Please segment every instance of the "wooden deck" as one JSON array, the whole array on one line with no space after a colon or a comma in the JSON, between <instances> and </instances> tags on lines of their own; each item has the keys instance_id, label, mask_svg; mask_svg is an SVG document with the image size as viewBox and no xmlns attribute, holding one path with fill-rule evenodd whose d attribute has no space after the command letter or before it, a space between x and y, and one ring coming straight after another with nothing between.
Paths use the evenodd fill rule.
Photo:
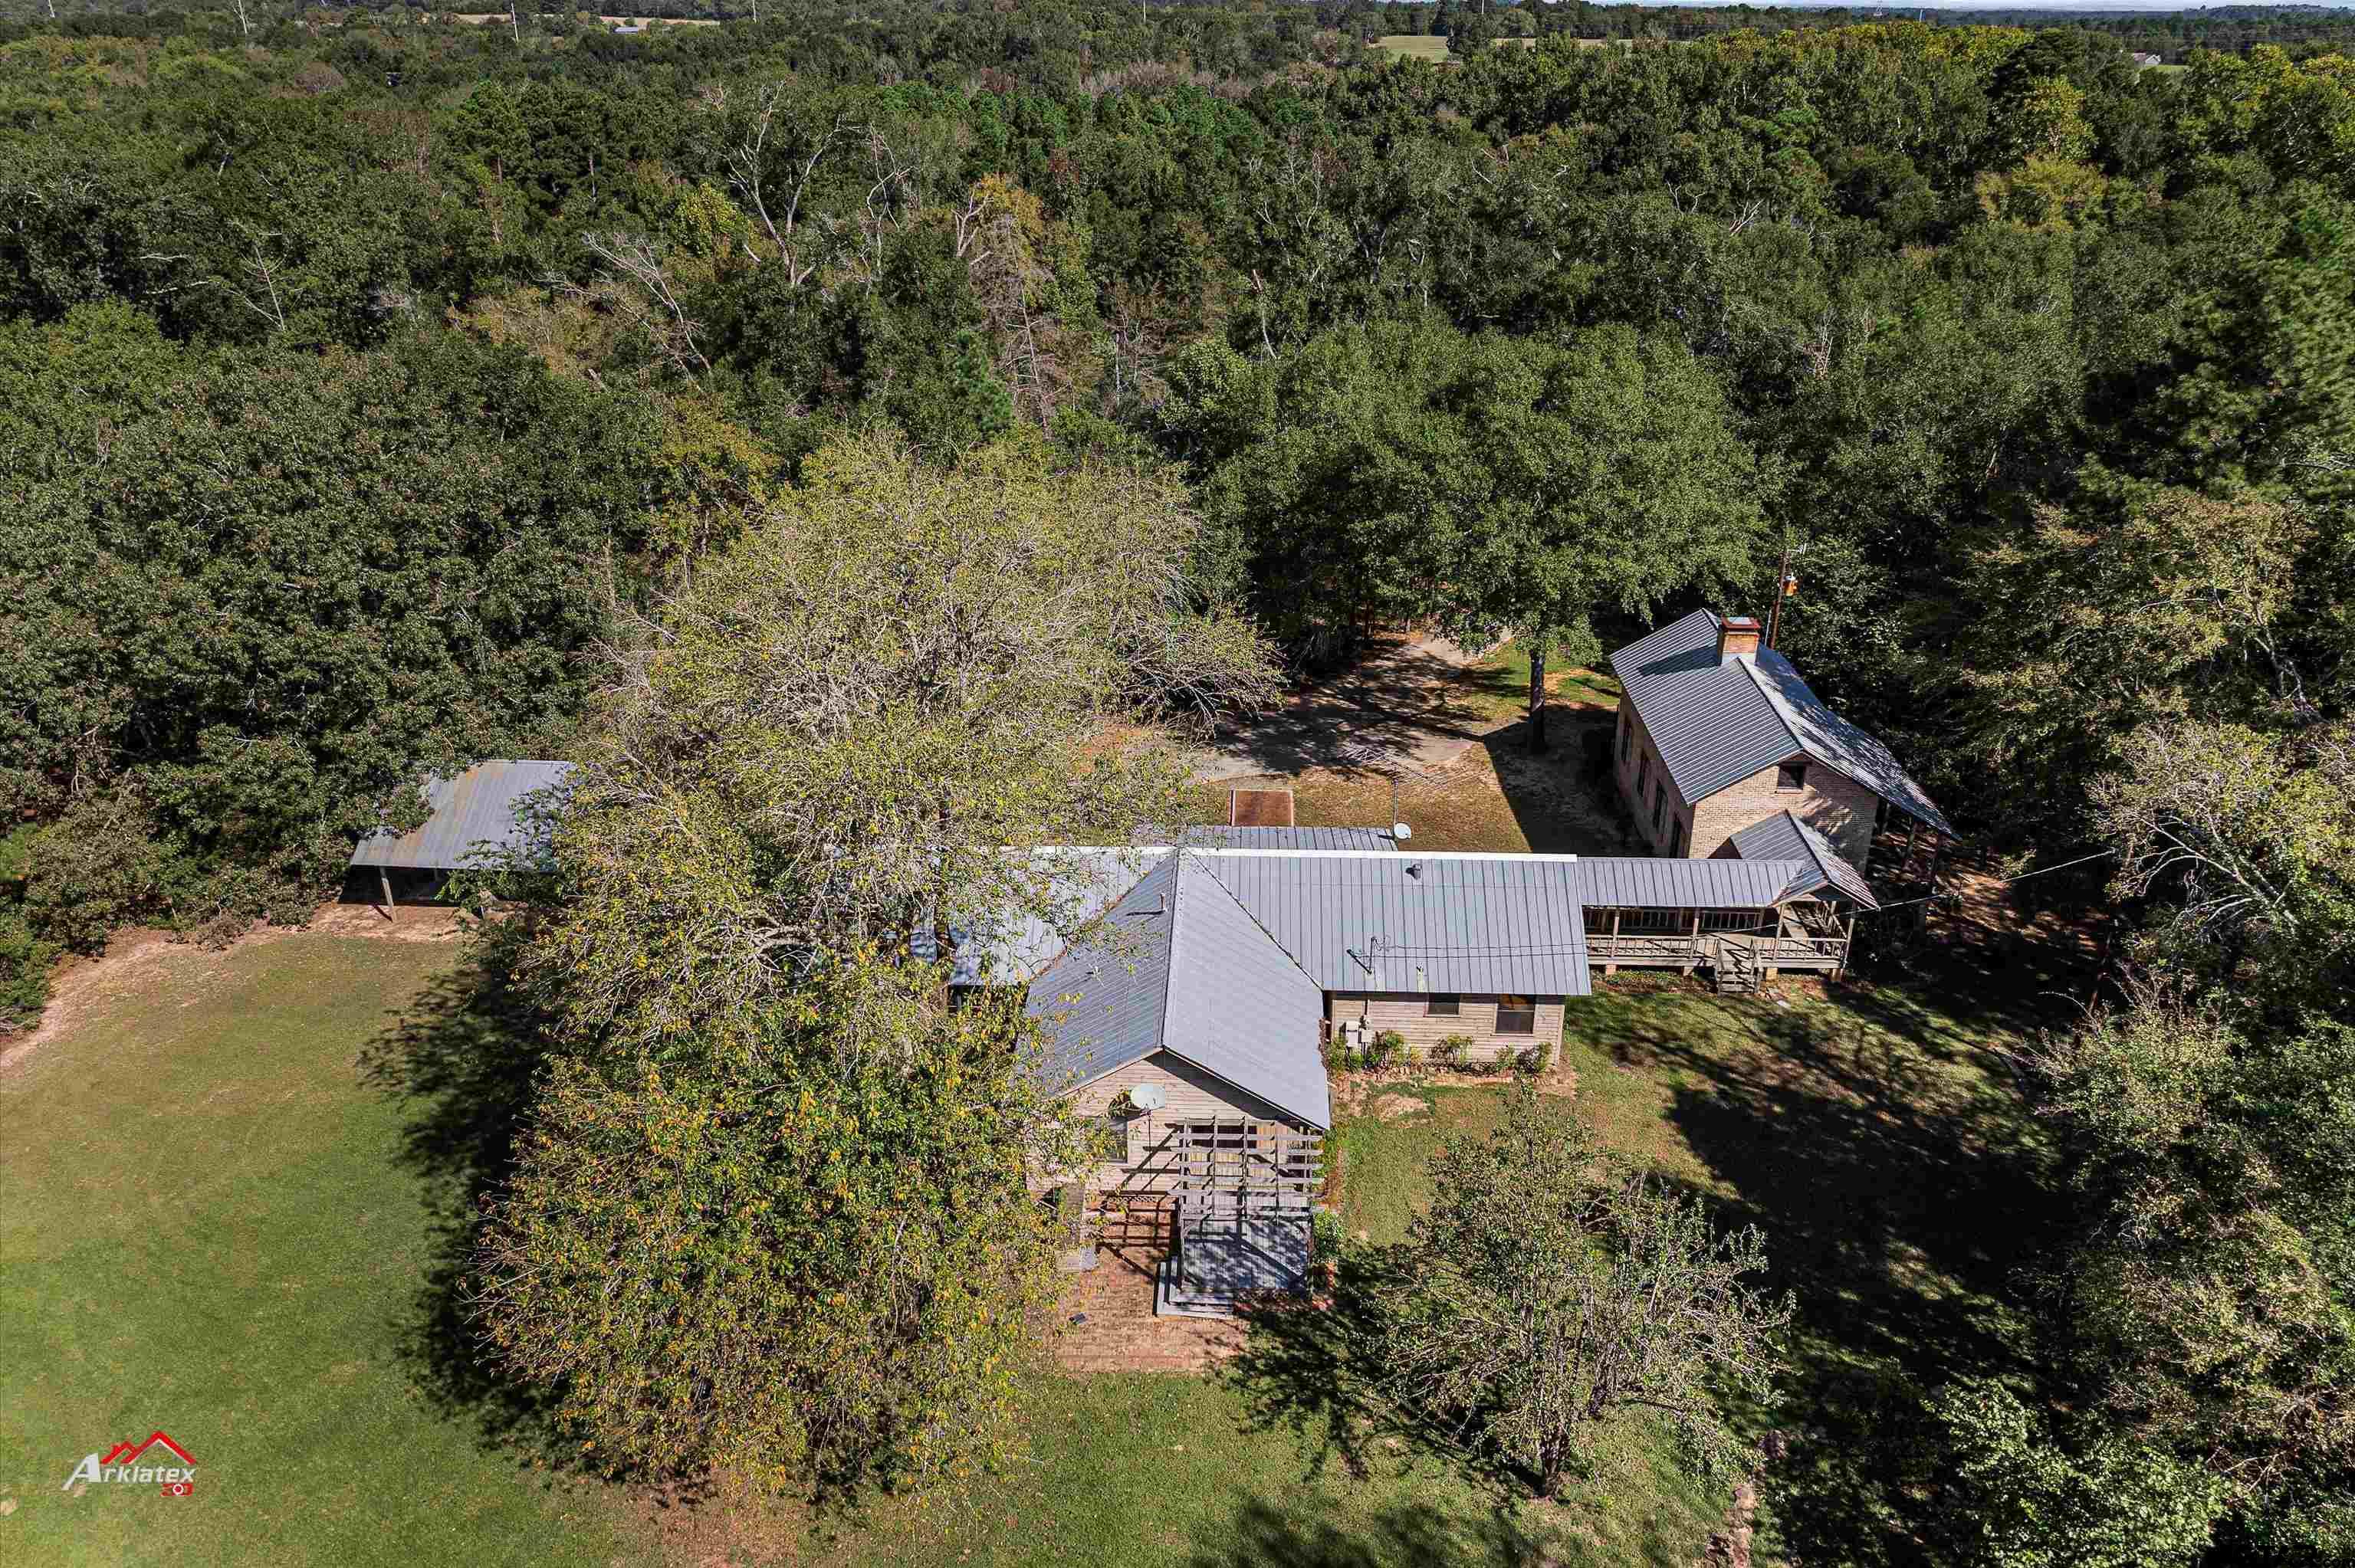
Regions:
<instances>
[{"instance_id":1,"label":"wooden deck","mask_svg":"<svg viewBox=\"0 0 2355 1568\"><path fill-rule=\"evenodd\" d=\"M1833 972L1845 967L1849 944L1846 937L1812 934L1792 926L1780 934L1714 931L1620 934L1589 932L1584 935L1589 962L1611 968L1713 969L1746 959L1750 969ZM1742 948L1738 957L1723 949Z\"/></svg>"}]
</instances>

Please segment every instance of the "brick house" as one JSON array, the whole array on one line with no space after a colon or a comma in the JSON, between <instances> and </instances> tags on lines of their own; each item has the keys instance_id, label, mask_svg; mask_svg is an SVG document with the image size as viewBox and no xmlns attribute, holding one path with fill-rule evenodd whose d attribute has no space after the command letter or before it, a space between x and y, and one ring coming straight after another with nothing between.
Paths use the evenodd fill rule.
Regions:
<instances>
[{"instance_id":1,"label":"brick house","mask_svg":"<svg viewBox=\"0 0 2355 1568\"><path fill-rule=\"evenodd\" d=\"M1614 778L1642 835L1658 856L1701 859L1742 853L1734 842L1744 831L1785 815L1818 835L1859 873L1867 869L1875 829L1891 813L1945 836L1953 832L1945 818L1880 740L1831 710L1780 652L1761 647L1758 621L1701 609L1618 650L1608 661L1624 689L1614 755Z\"/></svg>"}]
</instances>

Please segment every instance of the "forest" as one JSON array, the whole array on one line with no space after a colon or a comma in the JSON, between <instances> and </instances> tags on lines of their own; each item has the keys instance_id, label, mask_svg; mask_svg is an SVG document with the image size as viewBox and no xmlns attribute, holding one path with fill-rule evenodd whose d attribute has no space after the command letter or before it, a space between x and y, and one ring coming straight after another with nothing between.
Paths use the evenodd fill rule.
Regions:
<instances>
[{"instance_id":1,"label":"forest","mask_svg":"<svg viewBox=\"0 0 2355 1568\"><path fill-rule=\"evenodd\" d=\"M0 1034L37 1016L50 964L135 924L220 938L331 895L359 833L412 810L416 772L491 756L563 756L596 720L602 648L744 572L747 520L784 504L822 521L909 463L987 473L1050 514L1124 520L1209 641L1133 667L1211 696L1260 688L1245 642L1295 677L1347 661L1369 627L1419 620L1576 664L1693 606L1764 607L1796 562L1781 643L1830 701L1891 742L1971 838L2020 866L2104 855L2045 896L2119 910L2132 960L2031 1065L2083 1219L2036 1282L2037 1380L1957 1395L1943 1494L1987 1531L1968 1563L2355 1563L2355 69L2334 16L2229 10L2045 28L1736 9L1118 5L1088 0L730 5L719 25L615 35L591 17L273 8L14 11L0 30ZM1454 27L1458 60L1389 58L1370 39ZM586 1032L663 1011L620 973ZM1082 717L1126 676L1070 673ZM573 958L628 949L583 915ZM648 730L659 753L698 722L674 713ZM1005 821L1061 821L1041 793ZM898 1005L890 976L839 980Z\"/></svg>"}]
</instances>

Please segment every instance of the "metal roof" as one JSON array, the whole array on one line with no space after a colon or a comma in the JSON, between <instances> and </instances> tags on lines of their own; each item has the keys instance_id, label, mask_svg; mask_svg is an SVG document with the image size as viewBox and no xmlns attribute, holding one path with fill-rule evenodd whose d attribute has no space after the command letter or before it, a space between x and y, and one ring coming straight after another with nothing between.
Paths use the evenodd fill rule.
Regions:
<instances>
[{"instance_id":1,"label":"metal roof","mask_svg":"<svg viewBox=\"0 0 2355 1568\"><path fill-rule=\"evenodd\" d=\"M1589 906L1764 909L1792 896L1791 885L1807 875L1810 868L1789 861L1606 857L1579 861L1581 901Z\"/></svg>"},{"instance_id":2,"label":"metal roof","mask_svg":"<svg viewBox=\"0 0 2355 1568\"><path fill-rule=\"evenodd\" d=\"M429 778L420 785L432 813L425 823L403 834L381 828L362 838L350 858L351 866L447 870L485 863L519 842L517 814L525 795L561 785L574 768L570 762L542 760L493 760L480 763L451 778Z\"/></svg>"},{"instance_id":3,"label":"metal roof","mask_svg":"<svg viewBox=\"0 0 2355 1568\"><path fill-rule=\"evenodd\" d=\"M1050 1069L1082 1083L1164 1050L1311 1125L1330 1127L1330 1106L1318 1043L1324 991L1254 922L1226 889L1190 855L1169 854L1152 869L1029 988L1028 1012L1051 1026Z\"/></svg>"},{"instance_id":4,"label":"metal roof","mask_svg":"<svg viewBox=\"0 0 2355 1568\"><path fill-rule=\"evenodd\" d=\"M997 916L977 916L955 930L950 984L1000 984L1029 980L1063 954L1068 946L1155 866L1167 851L1146 848L1048 846L1027 852L1006 852L1027 862L1018 880L1027 881L1035 895L1033 906ZM911 935L911 948L918 958L930 959L934 953L933 932L927 924Z\"/></svg>"},{"instance_id":5,"label":"metal roof","mask_svg":"<svg viewBox=\"0 0 2355 1568\"><path fill-rule=\"evenodd\" d=\"M1590 991L1577 862L1572 857L1524 855L1451 855L1395 853L1208 851L1193 853L1252 916L1324 991L1582 996Z\"/></svg>"},{"instance_id":6,"label":"metal roof","mask_svg":"<svg viewBox=\"0 0 2355 1568\"><path fill-rule=\"evenodd\" d=\"M1614 652L1609 662L1663 761L1683 803L1690 805L1794 754L1803 754L1842 773L1945 833L1953 827L1881 742L1835 712L1817 695L1785 656L1774 649L1721 661L1717 653L1719 618L1702 609Z\"/></svg>"},{"instance_id":7,"label":"metal roof","mask_svg":"<svg viewBox=\"0 0 2355 1568\"><path fill-rule=\"evenodd\" d=\"M1729 841L1742 860L1784 863L1796 862L1814 867L1813 878L1802 878L1789 888L1787 895L1797 896L1827 888L1866 909L1878 909L1878 902L1863 875L1820 832L1786 810L1735 832Z\"/></svg>"},{"instance_id":8,"label":"metal roof","mask_svg":"<svg viewBox=\"0 0 2355 1568\"><path fill-rule=\"evenodd\" d=\"M1029 983L1028 1012L1051 1024L1050 1069L1059 1077L1083 1083L1160 1049L1170 970L1171 895L1176 885L1176 861L1165 857L1095 922L1091 930Z\"/></svg>"},{"instance_id":9,"label":"metal roof","mask_svg":"<svg viewBox=\"0 0 2355 1568\"><path fill-rule=\"evenodd\" d=\"M1091 913L1066 948L1054 924L1030 916L1009 922L1002 933L961 937L954 984L1032 974L1027 1006L1050 1033L1050 1070L1060 1080L1084 1082L1164 1050L1310 1124L1330 1126L1317 1030L1327 991L1578 997L1591 993L1585 907L1767 908L1825 881L1817 858L1690 860L1412 852L1382 849L1201 848L1060 848L1039 851L1079 892L1070 907Z\"/></svg>"},{"instance_id":10,"label":"metal roof","mask_svg":"<svg viewBox=\"0 0 2355 1568\"><path fill-rule=\"evenodd\" d=\"M1368 827L1239 827L1219 825L1160 826L1139 830L1135 842L1153 845L1180 844L1190 847L1266 849L1391 851L1397 847L1389 829Z\"/></svg>"}]
</instances>

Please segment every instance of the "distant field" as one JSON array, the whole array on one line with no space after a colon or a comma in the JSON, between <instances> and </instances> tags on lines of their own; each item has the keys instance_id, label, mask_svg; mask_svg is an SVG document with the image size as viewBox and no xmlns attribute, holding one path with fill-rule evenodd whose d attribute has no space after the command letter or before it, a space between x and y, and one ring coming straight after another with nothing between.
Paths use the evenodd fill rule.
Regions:
<instances>
[{"instance_id":1,"label":"distant field","mask_svg":"<svg viewBox=\"0 0 2355 1568\"><path fill-rule=\"evenodd\" d=\"M1434 62L1443 62L1450 58L1448 40L1443 37L1407 35L1390 35L1376 39L1373 48L1393 51L1402 55Z\"/></svg>"}]
</instances>

